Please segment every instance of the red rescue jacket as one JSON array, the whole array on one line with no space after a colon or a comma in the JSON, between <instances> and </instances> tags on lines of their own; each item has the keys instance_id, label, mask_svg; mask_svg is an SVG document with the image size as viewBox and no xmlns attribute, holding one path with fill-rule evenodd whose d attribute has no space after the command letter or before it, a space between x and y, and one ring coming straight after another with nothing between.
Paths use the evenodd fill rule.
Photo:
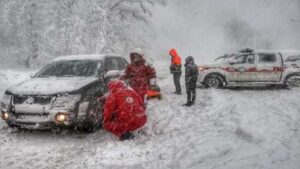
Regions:
<instances>
[{"instance_id":1,"label":"red rescue jacket","mask_svg":"<svg viewBox=\"0 0 300 169\"><path fill-rule=\"evenodd\" d=\"M171 64L177 65L181 65L182 64L181 59L181 58L178 54L176 50L177 49L171 49L169 53L172 57L171 62Z\"/></svg>"},{"instance_id":2,"label":"red rescue jacket","mask_svg":"<svg viewBox=\"0 0 300 169\"><path fill-rule=\"evenodd\" d=\"M131 87L139 94L142 99L144 99L144 97L147 93L150 83L150 79L155 78L156 76L156 72L154 68L147 64L143 57L143 54L138 54L141 56L141 60L140 60L137 62L134 61L134 57L132 53L130 56L131 62L127 67L124 74L121 79L128 79L129 81L130 87Z\"/></svg>"},{"instance_id":3,"label":"red rescue jacket","mask_svg":"<svg viewBox=\"0 0 300 169\"><path fill-rule=\"evenodd\" d=\"M103 115L104 121L104 128L119 137L124 133L133 131L141 127L146 123L147 119L141 98L136 92L125 86L124 82L117 80L110 82L108 86L110 93L107 97L104 107L104 111Z\"/></svg>"}]
</instances>

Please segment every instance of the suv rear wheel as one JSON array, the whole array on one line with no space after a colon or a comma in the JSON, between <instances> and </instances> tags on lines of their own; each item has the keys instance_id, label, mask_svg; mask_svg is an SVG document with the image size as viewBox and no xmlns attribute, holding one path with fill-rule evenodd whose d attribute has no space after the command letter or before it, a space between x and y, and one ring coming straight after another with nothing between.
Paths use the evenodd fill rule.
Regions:
<instances>
[{"instance_id":1,"label":"suv rear wheel","mask_svg":"<svg viewBox=\"0 0 300 169\"><path fill-rule=\"evenodd\" d=\"M222 88L223 86L223 81L221 77L217 75L209 75L204 81L204 86L207 88L213 88L217 89L218 88Z\"/></svg>"},{"instance_id":2,"label":"suv rear wheel","mask_svg":"<svg viewBox=\"0 0 300 169\"><path fill-rule=\"evenodd\" d=\"M287 78L285 82L286 87L290 89L298 87L300 87L300 76L291 76Z\"/></svg>"}]
</instances>

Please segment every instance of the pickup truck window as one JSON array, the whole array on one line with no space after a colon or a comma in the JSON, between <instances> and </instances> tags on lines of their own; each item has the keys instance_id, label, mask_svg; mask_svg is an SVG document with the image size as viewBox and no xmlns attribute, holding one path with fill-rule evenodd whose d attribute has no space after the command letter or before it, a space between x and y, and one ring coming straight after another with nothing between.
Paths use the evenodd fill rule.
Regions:
<instances>
[{"instance_id":1,"label":"pickup truck window","mask_svg":"<svg viewBox=\"0 0 300 169\"><path fill-rule=\"evenodd\" d=\"M250 64L254 64L254 59L255 59L254 55L250 54L246 55L242 55L238 56L235 58L237 63L242 64L247 64L245 63Z\"/></svg>"},{"instance_id":2,"label":"pickup truck window","mask_svg":"<svg viewBox=\"0 0 300 169\"><path fill-rule=\"evenodd\" d=\"M286 57L288 58L284 61L287 62L295 62L300 60L300 55L295 55L297 56L292 56Z\"/></svg>"},{"instance_id":3,"label":"pickup truck window","mask_svg":"<svg viewBox=\"0 0 300 169\"><path fill-rule=\"evenodd\" d=\"M276 55L274 54L258 54L259 59L259 63L273 63L277 61Z\"/></svg>"}]
</instances>

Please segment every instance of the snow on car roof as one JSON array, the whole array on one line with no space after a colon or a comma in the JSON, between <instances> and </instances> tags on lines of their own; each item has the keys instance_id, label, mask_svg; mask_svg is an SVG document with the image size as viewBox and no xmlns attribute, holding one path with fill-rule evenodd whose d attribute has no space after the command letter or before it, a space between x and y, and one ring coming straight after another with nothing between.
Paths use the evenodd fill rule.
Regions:
<instances>
[{"instance_id":1,"label":"snow on car roof","mask_svg":"<svg viewBox=\"0 0 300 169\"><path fill-rule=\"evenodd\" d=\"M64 56L60 56L54 59L53 61L68 60L100 60L104 58L105 57L113 57L111 56L117 57L121 57L120 55L114 54L90 54L86 55L72 55Z\"/></svg>"},{"instance_id":2,"label":"snow on car roof","mask_svg":"<svg viewBox=\"0 0 300 169\"><path fill-rule=\"evenodd\" d=\"M280 53L284 55L291 55L300 54L300 50L255 50L255 52L260 53Z\"/></svg>"},{"instance_id":3,"label":"snow on car roof","mask_svg":"<svg viewBox=\"0 0 300 169\"><path fill-rule=\"evenodd\" d=\"M296 55L300 55L300 50L292 50L294 49L290 50L280 50L282 49L274 50L262 50L258 49L260 50L254 50L253 54L254 53L271 53L275 54L276 53L280 53L284 59L285 59L290 56Z\"/></svg>"},{"instance_id":4,"label":"snow on car roof","mask_svg":"<svg viewBox=\"0 0 300 169\"><path fill-rule=\"evenodd\" d=\"M276 52L274 53L279 52L284 52L282 53L289 52L300 52L300 50L296 50L290 49L292 50L288 50L284 49L286 50L282 49L278 49L270 50L258 49L253 51L260 52Z\"/></svg>"}]
</instances>

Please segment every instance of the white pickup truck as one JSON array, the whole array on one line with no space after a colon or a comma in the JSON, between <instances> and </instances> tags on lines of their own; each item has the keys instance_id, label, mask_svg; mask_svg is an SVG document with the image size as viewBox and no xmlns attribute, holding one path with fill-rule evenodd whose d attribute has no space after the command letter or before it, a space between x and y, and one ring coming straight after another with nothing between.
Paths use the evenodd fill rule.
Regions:
<instances>
[{"instance_id":1,"label":"white pickup truck","mask_svg":"<svg viewBox=\"0 0 300 169\"><path fill-rule=\"evenodd\" d=\"M289 88L300 87L300 69L298 66L294 66L284 63L284 59L281 53L277 52L255 51L251 49L244 49L237 53L233 54L223 62L215 64L199 66L199 74L198 81L203 84L207 88L221 88L227 86L263 86L280 85L284 85Z\"/></svg>"}]
</instances>

